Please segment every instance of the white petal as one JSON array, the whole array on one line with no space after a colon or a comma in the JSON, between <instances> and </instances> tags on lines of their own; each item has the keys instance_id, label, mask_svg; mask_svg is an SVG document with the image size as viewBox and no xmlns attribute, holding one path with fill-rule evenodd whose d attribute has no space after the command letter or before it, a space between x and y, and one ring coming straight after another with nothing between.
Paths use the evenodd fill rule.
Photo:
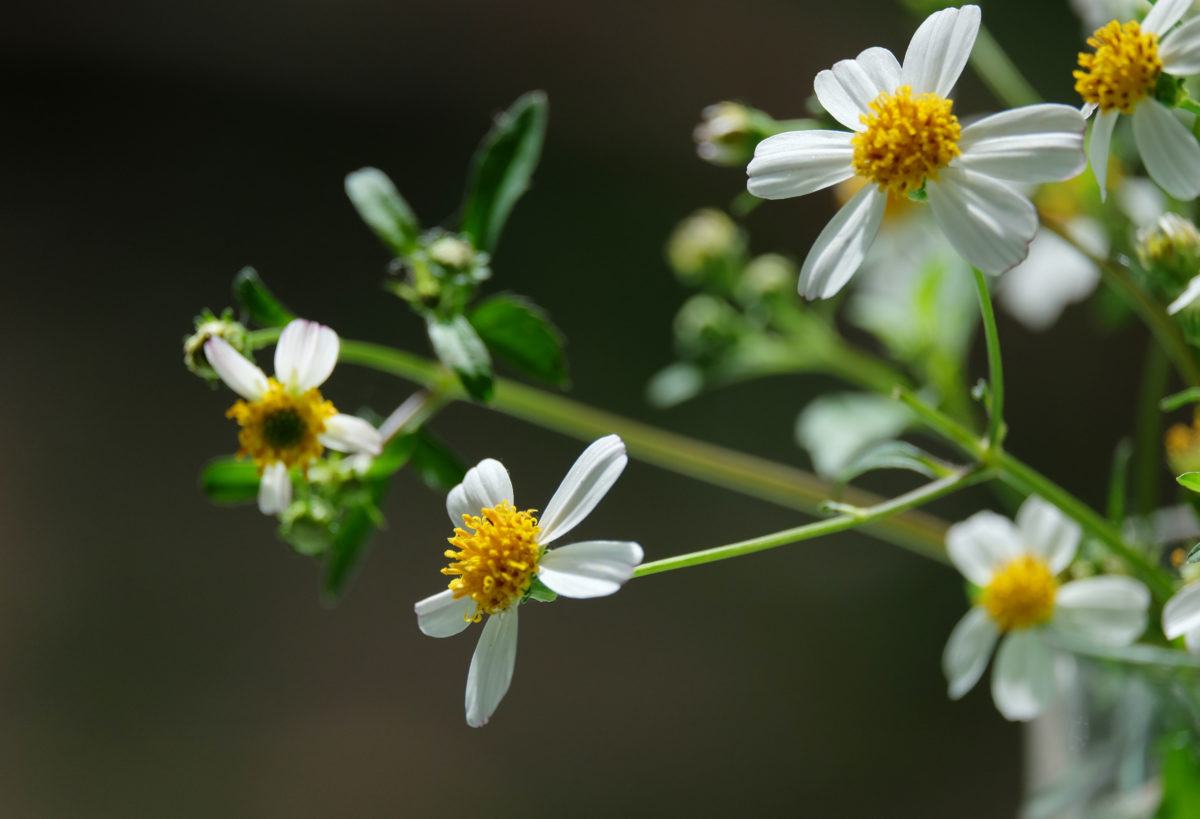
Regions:
<instances>
[{"instance_id":1,"label":"white petal","mask_svg":"<svg viewBox=\"0 0 1200 819\"><path fill-rule=\"evenodd\" d=\"M1016 523L1023 545L1028 552L1045 560L1055 575L1065 570L1075 556L1081 537L1081 526L1061 512L1058 508L1037 496L1030 496L1022 505L1016 516Z\"/></svg>"},{"instance_id":2,"label":"white petal","mask_svg":"<svg viewBox=\"0 0 1200 819\"><path fill-rule=\"evenodd\" d=\"M894 55L887 49L877 47L864 50L857 58L839 61L831 68L819 72L814 81L814 90L821 105L841 124L856 131L864 130L860 116L869 113L869 104L882 93L894 91L901 83L901 68Z\"/></svg>"},{"instance_id":3,"label":"white petal","mask_svg":"<svg viewBox=\"0 0 1200 819\"><path fill-rule=\"evenodd\" d=\"M1102 201L1106 198L1107 186L1107 174L1111 139L1119 114L1116 110L1098 113L1092 126L1088 148L1088 158L1095 178L1100 191Z\"/></svg>"},{"instance_id":4,"label":"white petal","mask_svg":"<svg viewBox=\"0 0 1200 819\"><path fill-rule=\"evenodd\" d=\"M216 373L227 386L241 397L251 401L255 400L267 390L268 378L259 367L236 351L225 340L218 338L209 338L204 347L206 357Z\"/></svg>"},{"instance_id":5,"label":"white petal","mask_svg":"<svg viewBox=\"0 0 1200 819\"><path fill-rule=\"evenodd\" d=\"M1200 146L1191 132L1172 112L1156 100L1148 99L1139 104L1132 117L1135 142L1150 177L1170 195L1180 200L1190 200L1200 195Z\"/></svg>"},{"instance_id":6,"label":"white petal","mask_svg":"<svg viewBox=\"0 0 1200 819\"><path fill-rule=\"evenodd\" d=\"M953 629L944 651L942 661L943 670L948 682L948 692L951 699L959 699L974 687L984 671L999 634L994 623L983 608L977 606L971 608Z\"/></svg>"},{"instance_id":7,"label":"white petal","mask_svg":"<svg viewBox=\"0 0 1200 819\"><path fill-rule=\"evenodd\" d=\"M954 564L967 579L978 586L986 586L996 570L1020 556L1024 551L1017 528L1010 520L990 511L980 511L964 521L951 526L946 536L948 554Z\"/></svg>"},{"instance_id":8,"label":"white petal","mask_svg":"<svg viewBox=\"0 0 1200 819\"><path fill-rule=\"evenodd\" d=\"M1005 272L1024 260L1039 224L1036 209L1024 195L1013 188L988 176L962 168L952 166L942 170L939 179L927 181L928 199L934 219L945 236L966 261L987 273L997 275Z\"/></svg>"},{"instance_id":9,"label":"white petal","mask_svg":"<svg viewBox=\"0 0 1200 819\"><path fill-rule=\"evenodd\" d=\"M1009 720L1025 721L1035 718L1053 698L1055 690L1054 657L1041 632L1035 628L1011 632L1001 643L992 672L992 690L994 702L1002 715Z\"/></svg>"},{"instance_id":10,"label":"white petal","mask_svg":"<svg viewBox=\"0 0 1200 819\"><path fill-rule=\"evenodd\" d=\"M990 116L973 123L963 130L959 146L962 152L955 164L996 178L1029 183L1038 183L1068 179L1078 174L1087 165L1083 150L1083 139L1086 123L1077 109L1067 105L1044 104L1026 106Z\"/></svg>"},{"instance_id":11,"label":"white petal","mask_svg":"<svg viewBox=\"0 0 1200 819\"><path fill-rule=\"evenodd\" d=\"M471 727L480 727L486 724L493 714L509 688L514 668L518 631L518 610L514 607L489 617L484 627L469 667L465 698L466 720Z\"/></svg>"},{"instance_id":12,"label":"white petal","mask_svg":"<svg viewBox=\"0 0 1200 819\"><path fill-rule=\"evenodd\" d=\"M1185 587L1175 594L1164 607L1162 615L1162 625L1165 636L1169 639L1175 639L1183 635L1200 630L1200 581Z\"/></svg>"},{"instance_id":13,"label":"white petal","mask_svg":"<svg viewBox=\"0 0 1200 819\"><path fill-rule=\"evenodd\" d=\"M484 508L493 507L504 501L514 502L514 492L508 472L498 460L488 458L467 471L463 481L450 492L447 499L447 510L452 523L457 526L462 525L463 514L478 515Z\"/></svg>"},{"instance_id":14,"label":"white petal","mask_svg":"<svg viewBox=\"0 0 1200 819\"><path fill-rule=\"evenodd\" d=\"M1167 311L1168 315L1174 315L1195 303L1200 297L1200 274L1190 280L1180 295L1168 306Z\"/></svg>"},{"instance_id":15,"label":"white petal","mask_svg":"<svg viewBox=\"0 0 1200 819\"><path fill-rule=\"evenodd\" d=\"M1146 15L1141 24L1141 30L1156 34L1161 38L1175 25L1192 6L1193 0L1158 0Z\"/></svg>"},{"instance_id":16,"label":"white petal","mask_svg":"<svg viewBox=\"0 0 1200 819\"><path fill-rule=\"evenodd\" d=\"M1053 627L1065 633L1100 645L1113 646L1126 646L1135 641L1145 630L1148 619L1147 610L1150 603L1150 594L1143 584L1132 578L1120 576L1101 576L1072 581L1063 585L1057 593Z\"/></svg>"},{"instance_id":17,"label":"white petal","mask_svg":"<svg viewBox=\"0 0 1200 819\"><path fill-rule=\"evenodd\" d=\"M277 515L286 510L291 503L292 487L288 468L281 462L275 462L266 467L260 480L258 496L258 505L261 512L266 515Z\"/></svg>"},{"instance_id":18,"label":"white petal","mask_svg":"<svg viewBox=\"0 0 1200 819\"><path fill-rule=\"evenodd\" d=\"M325 421L325 431L320 437L321 444L329 448L340 452L357 453L365 453L378 456L382 448L383 439L378 430L365 420L355 416L344 414L338 414Z\"/></svg>"},{"instance_id":19,"label":"white petal","mask_svg":"<svg viewBox=\"0 0 1200 819\"><path fill-rule=\"evenodd\" d=\"M1039 230L1032 243L1026 260L1008 272L998 283L997 295L1004 308L1031 330L1040 331L1049 329L1069 305L1084 300L1094 291L1100 279L1100 272L1094 262L1057 234L1046 230Z\"/></svg>"},{"instance_id":20,"label":"white petal","mask_svg":"<svg viewBox=\"0 0 1200 819\"><path fill-rule=\"evenodd\" d=\"M339 346L338 337L332 329L311 321L296 318L286 326L280 336L275 353L275 377L290 389L301 392L322 385L332 372L338 358Z\"/></svg>"},{"instance_id":21,"label":"white petal","mask_svg":"<svg viewBox=\"0 0 1200 819\"><path fill-rule=\"evenodd\" d=\"M1165 71L1175 76L1186 76L1200 74L1200 17L1194 17L1172 32L1162 42L1158 51Z\"/></svg>"},{"instance_id":22,"label":"white petal","mask_svg":"<svg viewBox=\"0 0 1200 819\"><path fill-rule=\"evenodd\" d=\"M914 35L905 54L902 71L903 83L911 86L914 94L930 92L946 97L957 81L968 59L980 26L981 14L979 6L967 5L960 8L951 8L934 13L923 22Z\"/></svg>"},{"instance_id":23,"label":"white petal","mask_svg":"<svg viewBox=\"0 0 1200 819\"><path fill-rule=\"evenodd\" d=\"M595 507L614 484L628 462L623 441L617 435L610 435L599 439L588 446L572 466L547 505L539 521L539 544L545 545L562 536L579 524Z\"/></svg>"},{"instance_id":24,"label":"white petal","mask_svg":"<svg viewBox=\"0 0 1200 819\"><path fill-rule=\"evenodd\" d=\"M748 165L748 190L752 195L766 199L779 199L803 195L828 187L853 176L851 133L841 131L812 130L781 133L763 140L756 148L754 158Z\"/></svg>"},{"instance_id":25,"label":"white petal","mask_svg":"<svg viewBox=\"0 0 1200 819\"><path fill-rule=\"evenodd\" d=\"M414 607L420 630L428 636L442 638L455 635L463 631L471 622L467 619L475 611L476 603L469 595L455 599L452 591L447 590L417 602Z\"/></svg>"},{"instance_id":26,"label":"white petal","mask_svg":"<svg viewBox=\"0 0 1200 819\"><path fill-rule=\"evenodd\" d=\"M644 559L640 544L629 542L605 541L588 541L573 544L546 552L539 561L538 576L542 583L559 595L572 598L589 598L609 595L617 591L632 575L633 569Z\"/></svg>"},{"instance_id":27,"label":"white petal","mask_svg":"<svg viewBox=\"0 0 1200 819\"><path fill-rule=\"evenodd\" d=\"M806 257L799 279L799 291L808 299L829 298L836 294L861 266L867 251L878 232L886 205L887 197L875 185L869 183L842 207L817 238Z\"/></svg>"}]
</instances>

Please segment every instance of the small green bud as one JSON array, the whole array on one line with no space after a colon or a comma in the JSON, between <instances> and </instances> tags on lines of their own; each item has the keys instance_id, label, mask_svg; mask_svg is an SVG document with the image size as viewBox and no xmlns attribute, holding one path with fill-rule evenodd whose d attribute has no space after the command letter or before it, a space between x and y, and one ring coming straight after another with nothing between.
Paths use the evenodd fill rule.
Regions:
<instances>
[{"instance_id":1,"label":"small green bud","mask_svg":"<svg viewBox=\"0 0 1200 819\"><path fill-rule=\"evenodd\" d=\"M294 501L281 516L280 536L300 554L312 556L323 554L332 544L333 537L331 528L334 518L334 509L329 503L318 498Z\"/></svg>"},{"instance_id":2,"label":"small green bud","mask_svg":"<svg viewBox=\"0 0 1200 819\"><path fill-rule=\"evenodd\" d=\"M1153 223L1139 230L1137 236L1137 255L1155 287L1173 299L1188 282L1200 272L1200 231L1193 222L1175 213L1165 213Z\"/></svg>"},{"instance_id":3,"label":"small green bud","mask_svg":"<svg viewBox=\"0 0 1200 819\"><path fill-rule=\"evenodd\" d=\"M444 267L458 269L465 269L471 265L475 257L475 251L469 243L455 236L449 235L443 235L429 244L427 251L433 261Z\"/></svg>"},{"instance_id":4,"label":"small green bud","mask_svg":"<svg viewBox=\"0 0 1200 819\"><path fill-rule=\"evenodd\" d=\"M246 328L234 320L231 309L226 309L219 317L206 309L194 319L195 332L184 339L183 348L185 366L193 373L208 381L216 381L218 376L209 363L204 352L204 346L210 338L222 338L241 354L249 356L251 352Z\"/></svg>"},{"instance_id":5,"label":"small green bud","mask_svg":"<svg viewBox=\"0 0 1200 819\"><path fill-rule=\"evenodd\" d=\"M727 101L710 105L703 109L700 122L693 131L699 157L703 160L714 165L732 167L746 164L753 156L757 144L767 135L758 126L757 120L764 116L741 104Z\"/></svg>"},{"instance_id":6,"label":"small green bud","mask_svg":"<svg viewBox=\"0 0 1200 819\"><path fill-rule=\"evenodd\" d=\"M677 345L682 356L693 359L709 358L722 352L738 340L743 328L742 316L724 300L701 293L687 300L675 316L674 327Z\"/></svg>"},{"instance_id":7,"label":"small green bud","mask_svg":"<svg viewBox=\"0 0 1200 819\"><path fill-rule=\"evenodd\" d=\"M736 294L739 301L746 305L756 304L780 295L791 294L795 291L798 273L794 264L790 259L779 254L770 253L756 257L746 265L736 286Z\"/></svg>"},{"instance_id":8,"label":"small green bud","mask_svg":"<svg viewBox=\"0 0 1200 819\"><path fill-rule=\"evenodd\" d=\"M715 274L719 275L728 270L744 250L745 242L742 232L729 216L717 209L701 209L679 223L669 238L666 253L670 266L681 280L689 284L700 284Z\"/></svg>"}]
</instances>

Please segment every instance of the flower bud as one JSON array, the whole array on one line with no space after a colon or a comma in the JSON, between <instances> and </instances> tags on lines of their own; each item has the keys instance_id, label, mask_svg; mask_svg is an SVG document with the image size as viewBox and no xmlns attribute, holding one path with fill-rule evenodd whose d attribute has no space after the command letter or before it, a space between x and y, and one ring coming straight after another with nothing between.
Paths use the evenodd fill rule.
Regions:
<instances>
[{"instance_id":1,"label":"flower bud","mask_svg":"<svg viewBox=\"0 0 1200 819\"><path fill-rule=\"evenodd\" d=\"M1192 424L1175 424L1168 429L1164 441L1167 461L1174 474L1181 474L1185 472L1200 471L1200 410L1194 417Z\"/></svg>"},{"instance_id":2,"label":"flower bud","mask_svg":"<svg viewBox=\"0 0 1200 819\"><path fill-rule=\"evenodd\" d=\"M208 381L215 381L218 377L208 361L203 347L210 338L222 338L241 354L249 356L251 352L246 328L232 319L232 311L227 309L218 317L208 310L204 311L194 319L195 333L184 338L183 349L185 366L193 373Z\"/></svg>"},{"instance_id":3,"label":"flower bud","mask_svg":"<svg viewBox=\"0 0 1200 819\"><path fill-rule=\"evenodd\" d=\"M312 556L324 553L331 546L333 538L330 528L334 517L334 511L330 504L318 498L294 501L283 514L280 520L280 536L299 553Z\"/></svg>"},{"instance_id":4,"label":"flower bud","mask_svg":"<svg viewBox=\"0 0 1200 819\"><path fill-rule=\"evenodd\" d=\"M685 302L675 317L674 326L677 346L682 357L693 359L705 359L715 357L736 342L742 330L742 317L733 307L723 300L712 296L702 294L694 296Z\"/></svg>"},{"instance_id":5,"label":"flower bud","mask_svg":"<svg viewBox=\"0 0 1200 819\"><path fill-rule=\"evenodd\" d=\"M753 156L757 143L767 135L757 125L756 120L763 116L741 104L732 102L720 102L703 108L700 122L696 127L693 134L700 158L709 163L720 166L738 166L746 164Z\"/></svg>"},{"instance_id":6,"label":"flower bud","mask_svg":"<svg viewBox=\"0 0 1200 819\"><path fill-rule=\"evenodd\" d=\"M685 283L698 285L715 278L728 280L730 270L743 251L745 240L739 228L725 213L715 209L701 209L679 223L669 238L666 251L670 265L678 277Z\"/></svg>"},{"instance_id":7,"label":"flower bud","mask_svg":"<svg viewBox=\"0 0 1200 819\"><path fill-rule=\"evenodd\" d=\"M474 261L475 251L469 243L455 236L443 235L431 242L428 247L427 252L433 261L445 267L457 269L465 269Z\"/></svg>"},{"instance_id":8,"label":"flower bud","mask_svg":"<svg viewBox=\"0 0 1200 819\"><path fill-rule=\"evenodd\" d=\"M1175 213L1165 213L1150 225L1137 232L1137 253L1140 261L1155 286L1172 297L1176 296L1187 283L1200 272L1200 231L1193 222Z\"/></svg>"},{"instance_id":9,"label":"flower bud","mask_svg":"<svg viewBox=\"0 0 1200 819\"><path fill-rule=\"evenodd\" d=\"M795 291L798 273L794 264L790 259L779 254L770 253L755 257L743 270L735 289L738 300L745 305L757 304L779 295L790 294Z\"/></svg>"}]
</instances>

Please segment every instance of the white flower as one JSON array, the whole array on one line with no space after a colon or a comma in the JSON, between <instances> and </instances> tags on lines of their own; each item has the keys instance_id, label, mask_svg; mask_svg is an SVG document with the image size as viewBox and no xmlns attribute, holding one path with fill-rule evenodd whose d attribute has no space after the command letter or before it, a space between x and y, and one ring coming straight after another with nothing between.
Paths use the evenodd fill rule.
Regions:
<instances>
[{"instance_id":1,"label":"white flower","mask_svg":"<svg viewBox=\"0 0 1200 819\"><path fill-rule=\"evenodd\" d=\"M1200 654L1200 581L1184 587L1171 598L1164 607L1162 615L1162 625L1165 636L1172 640L1182 636L1189 651Z\"/></svg>"},{"instance_id":2,"label":"white flower","mask_svg":"<svg viewBox=\"0 0 1200 819\"><path fill-rule=\"evenodd\" d=\"M1028 258L1007 274L997 287L997 298L1007 310L1031 330L1042 331L1052 327L1067 306L1085 299L1093 292L1100 279L1100 272L1095 263L1065 239L1048 230L1040 230L1031 245ZM1097 256L1107 256L1108 242L1102 226L1092 219L1079 217L1066 224L1066 229L1081 246Z\"/></svg>"},{"instance_id":3,"label":"white flower","mask_svg":"<svg viewBox=\"0 0 1200 819\"><path fill-rule=\"evenodd\" d=\"M871 181L839 211L817 239L802 267L798 288L807 298L829 298L839 291L860 266L880 226L888 196L906 196L924 189L935 221L959 254L974 266L996 275L1024 260L1038 225L1036 209L1017 186L1070 178L1084 167L1082 134L1085 125L1078 111L1066 105L1034 105L986 117L963 128L952 111L953 103L947 97L966 64L980 25L980 9L971 5L935 12L916 31L901 65L889 50L873 47L818 74L814 82L815 93L827 112L853 132L816 130L783 133L761 141L748 168L750 193L766 199L788 198L821 190L858 174Z\"/></svg>"},{"instance_id":4,"label":"white flower","mask_svg":"<svg viewBox=\"0 0 1200 819\"><path fill-rule=\"evenodd\" d=\"M1124 576L1104 576L1071 581L1060 586L1056 578L1073 560L1080 538L1080 528L1056 508L1038 497L1031 497L1021 506L1015 523L992 512L981 512L950 528L946 539L950 558L968 580L982 589L979 599L953 630L943 654L943 669L948 680L950 698L957 699L966 694L981 677L996 643L1003 634L992 675L992 694L998 710L1009 720L1032 720L1054 694L1054 656L1050 637L1056 632L1069 638L1106 646L1126 646L1138 638L1146 627L1149 593L1140 582Z\"/></svg>"},{"instance_id":5,"label":"white flower","mask_svg":"<svg viewBox=\"0 0 1200 819\"><path fill-rule=\"evenodd\" d=\"M638 543L614 541L584 541L549 550L544 547L576 527L596 506L618 478L628 461L622 439L613 434L592 443L572 466L538 520L532 510L520 511L513 504L514 495L510 477L502 464L492 458L479 462L447 496L447 511L456 528L449 542L458 549L445 552L452 562L442 573L453 577L448 589L415 604L420 631L432 637L450 637L488 615L469 667L465 697L466 721L474 728L487 723L510 686L516 655L518 608L536 581L558 595L577 599L610 595L629 579L644 555Z\"/></svg>"},{"instance_id":6,"label":"white flower","mask_svg":"<svg viewBox=\"0 0 1200 819\"><path fill-rule=\"evenodd\" d=\"M288 470L293 467L304 469L321 455L324 447L347 453L379 454L383 442L378 432L364 419L338 413L333 404L323 398L318 388L331 376L338 357L339 341L335 331L314 322L296 319L282 330L275 352L275 376L271 378L222 339L214 337L205 344L205 356L223 382L243 399L235 403L226 415L239 423L239 455L254 458L261 475L257 505L264 514L280 514L290 505L292 488Z\"/></svg>"},{"instance_id":7,"label":"white flower","mask_svg":"<svg viewBox=\"0 0 1200 819\"><path fill-rule=\"evenodd\" d=\"M1098 109L1088 147L1089 161L1103 196L1106 186L1108 157L1113 130L1120 114L1131 115L1135 144L1151 178L1172 196L1187 201L1200 195L1200 146L1179 114L1153 97L1159 78L1164 73L1179 77L1200 74L1200 18L1195 18L1171 31L1192 5L1192 0L1159 0L1142 21L1110 22L1098 29L1088 41L1095 53L1080 53L1075 88L1085 102L1084 114L1088 116Z\"/></svg>"}]
</instances>

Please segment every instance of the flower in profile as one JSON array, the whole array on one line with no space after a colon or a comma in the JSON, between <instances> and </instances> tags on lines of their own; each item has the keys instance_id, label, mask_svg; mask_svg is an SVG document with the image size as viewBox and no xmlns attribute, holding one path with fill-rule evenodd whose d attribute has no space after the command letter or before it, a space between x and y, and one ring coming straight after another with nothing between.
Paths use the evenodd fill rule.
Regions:
<instances>
[{"instance_id":1,"label":"flower in profile","mask_svg":"<svg viewBox=\"0 0 1200 819\"><path fill-rule=\"evenodd\" d=\"M1033 105L983 118L967 126L961 125L948 96L968 60L980 26L980 8L971 5L939 11L926 19L912 38L902 64L885 48L871 48L818 74L813 84L818 99L828 112L851 131L814 130L780 133L761 142L748 168L750 193L761 198L778 199L803 195L835 185L856 175L869 181L836 215L819 236L801 267L799 291L808 298L829 298L838 292L858 269L879 229L889 196L927 199L935 222L960 256L987 273L1001 274L1025 259L1038 225L1036 209L1018 186L1066 179L1083 168L1083 119L1076 109L1063 105Z\"/></svg>"},{"instance_id":2,"label":"flower in profile","mask_svg":"<svg viewBox=\"0 0 1200 819\"><path fill-rule=\"evenodd\" d=\"M1183 637L1189 652L1200 653L1200 582L1194 582L1179 590L1165 605L1162 614L1162 625L1165 636L1172 640Z\"/></svg>"},{"instance_id":3,"label":"flower in profile","mask_svg":"<svg viewBox=\"0 0 1200 819\"><path fill-rule=\"evenodd\" d=\"M286 325L280 336L274 356L275 376L270 378L257 366L219 337L209 338L204 347L206 357L222 381L241 397L226 414L240 425L238 456L253 458L261 475L257 505L264 514L280 514L290 505L292 488L289 473L290 468L304 469L321 456L325 448L356 454L378 455L383 444L379 433L365 420L338 412L332 403L323 398L319 388L331 374L338 358L339 340L333 329L300 318Z\"/></svg>"},{"instance_id":4,"label":"flower in profile","mask_svg":"<svg viewBox=\"0 0 1200 819\"><path fill-rule=\"evenodd\" d=\"M1001 714L1011 720L1029 720L1036 716L1053 696L1055 686L1052 636L1104 646L1126 646L1138 638L1146 627L1149 593L1141 583L1131 578L1113 575L1086 578L1060 584L1058 578L1075 557L1081 534L1079 526L1046 501L1030 496L1019 510L1015 522L986 510L950 528L946 538L950 558L967 579L981 590L975 604L952 631L943 656L943 668L949 684L949 695L956 700L972 689L983 673L994 647L1000 642L992 675L992 697Z\"/></svg>"},{"instance_id":5,"label":"flower in profile","mask_svg":"<svg viewBox=\"0 0 1200 819\"><path fill-rule=\"evenodd\" d=\"M1087 41L1094 51L1079 54L1075 88L1085 103L1084 114L1088 116L1097 111L1088 149L1089 159L1103 196L1106 186L1107 163L1113 130L1120 114L1131 116L1134 139L1149 176L1173 197L1186 200L1200 195L1200 144L1172 109L1155 98L1162 79L1200 74L1200 18L1194 18L1175 30L1171 31L1192 5L1192 0L1159 0L1141 22L1112 20L1096 30Z\"/></svg>"},{"instance_id":6,"label":"flower in profile","mask_svg":"<svg viewBox=\"0 0 1200 819\"><path fill-rule=\"evenodd\" d=\"M487 618L470 664L465 695L466 721L473 727L485 726L508 690L514 669L517 641L518 607L541 587L563 597L588 598L612 594L629 579L644 555L638 543L602 540L580 542L550 550L545 547L581 523L614 484L628 462L621 438L611 434L592 443L571 467L539 519L533 509L518 509L508 471L498 460L486 459L468 471L463 481L448 494L447 509L455 530L445 555L451 562L441 572L452 578L448 589L415 604L420 631L432 637L450 637Z\"/></svg>"}]
</instances>

